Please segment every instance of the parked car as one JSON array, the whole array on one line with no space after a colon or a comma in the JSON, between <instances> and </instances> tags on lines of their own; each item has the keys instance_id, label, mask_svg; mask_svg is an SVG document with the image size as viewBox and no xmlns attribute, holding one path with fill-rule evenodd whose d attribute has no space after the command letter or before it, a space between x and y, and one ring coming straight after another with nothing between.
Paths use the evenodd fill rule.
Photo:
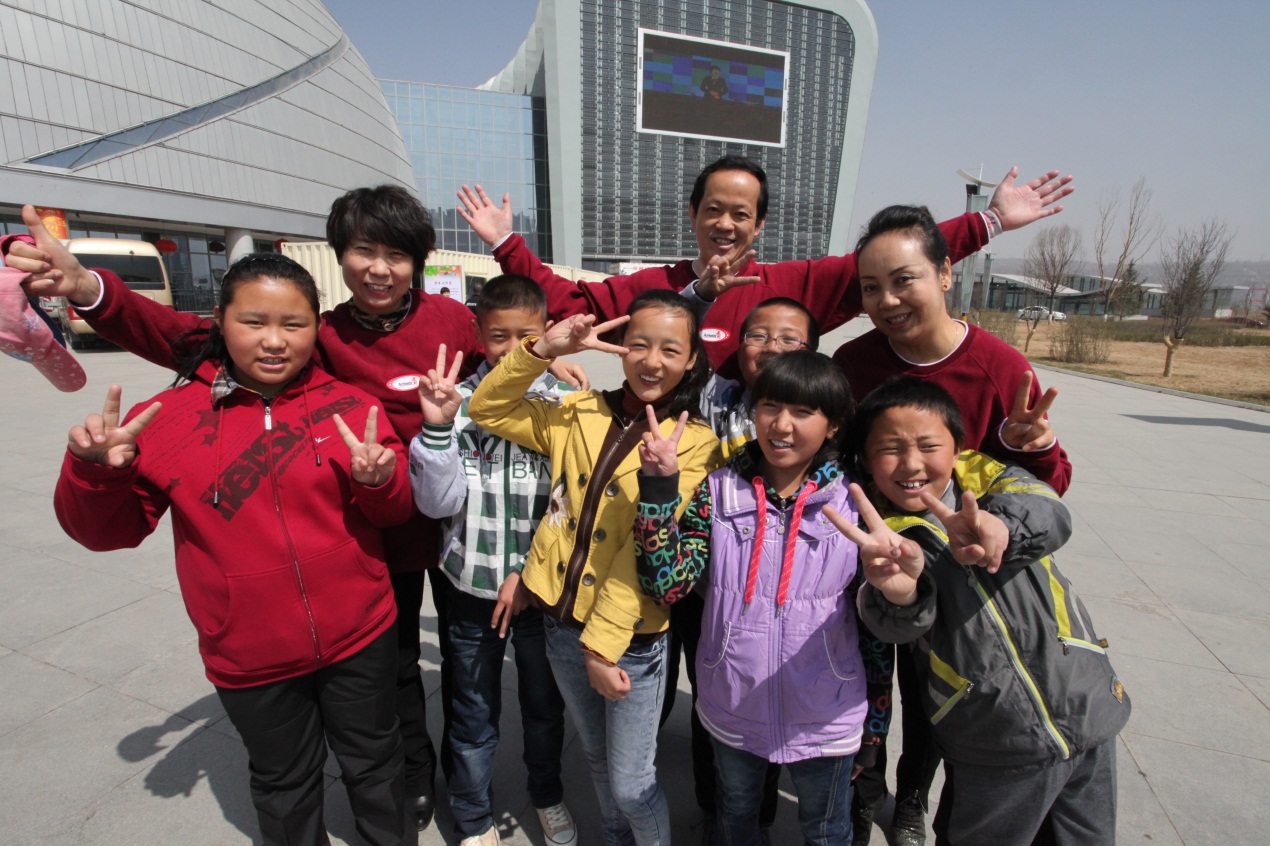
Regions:
<instances>
[{"instance_id":1,"label":"parked car","mask_svg":"<svg viewBox=\"0 0 1270 846\"><path fill-rule=\"evenodd\" d=\"M173 305L172 292L165 265L161 255L154 245L139 240L83 238L69 240L67 247L85 267L108 269L117 274L128 287L153 300L169 307ZM71 348L82 349L97 340L95 331L64 298L56 298L57 306L49 312L58 316L64 334Z\"/></svg>"},{"instance_id":2,"label":"parked car","mask_svg":"<svg viewBox=\"0 0 1270 846\"><path fill-rule=\"evenodd\" d=\"M1064 312L1055 311L1051 313L1047 307L1041 306L1029 306L1019 310L1017 315L1019 320L1065 320L1066 316Z\"/></svg>"},{"instance_id":3,"label":"parked car","mask_svg":"<svg viewBox=\"0 0 1270 846\"><path fill-rule=\"evenodd\" d=\"M1266 321L1249 316L1233 316L1227 318L1227 322L1231 323L1237 326L1248 328L1266 328L1267 324Z\"/></svg>"}]
</instances>

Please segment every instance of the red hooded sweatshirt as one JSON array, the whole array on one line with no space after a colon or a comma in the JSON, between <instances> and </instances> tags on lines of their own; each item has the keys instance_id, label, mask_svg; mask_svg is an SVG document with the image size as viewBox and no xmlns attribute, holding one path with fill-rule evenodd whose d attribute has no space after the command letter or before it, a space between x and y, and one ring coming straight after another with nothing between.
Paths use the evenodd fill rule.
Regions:
<instances>
[{"instance_id":1,"label":"red hooded sweatshirt","mask_svg":"<svg viewBox=\"0 0 1270 846\"><path fill-rule=\"evenodd\" d=\"M205 361L193 380L132 408L128 420L158 399L164 407L138 438L138 458L122 471L89 462L67 453L55 493L57 520L72 538L94 551L136 547L153 531L165 511L171 506L178 579L210 682L223 688L249 687L305 674L355 654L394 623L396 615L378 527L401 523L413 509L403 446L381 414L378 440L397 454L394 476L380 487L366 487L351 480L349 452L332 419L336 412L360 436L373 400L313 365L268 403L259 394L240 387L213 405L211 385L219 366Z\"/></svg>"}]
</instances>

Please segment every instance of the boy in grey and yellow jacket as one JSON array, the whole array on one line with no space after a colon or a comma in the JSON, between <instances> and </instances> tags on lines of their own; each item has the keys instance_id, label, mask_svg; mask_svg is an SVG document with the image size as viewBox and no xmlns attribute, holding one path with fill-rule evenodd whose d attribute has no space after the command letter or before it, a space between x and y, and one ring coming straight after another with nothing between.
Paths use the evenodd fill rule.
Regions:
<instances>
[{"instance_id":1,"label":"boy in grey and yellow jacket","mask_svg":"<svg viewBox=\"0 0 1270 846\"><path fill-rule=\"evenodd\" d=\"M872 485L876 510L860 503L868 531L839 525L859 543L867 584L859 594L860 617L881 639L911 645L933 734L946 762L946 780L934 826L940 844L1029 844L1043 829L1055 844L1112 844L1115 839L1115 737L1129 719L1130 704L1084 606L1050 557L1071 535L1070 516L1052 489L1023 472L972 450L959 452L960 420L955 403L936 385L900 378L882 386L865 400L858 415L857 457Z\"/></svg>"}]
</instances>

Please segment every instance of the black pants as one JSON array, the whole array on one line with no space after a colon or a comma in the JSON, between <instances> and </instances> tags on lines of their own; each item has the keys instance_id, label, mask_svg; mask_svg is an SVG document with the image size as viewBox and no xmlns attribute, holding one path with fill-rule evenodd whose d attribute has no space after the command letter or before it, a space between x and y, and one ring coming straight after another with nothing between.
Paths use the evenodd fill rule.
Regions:
<instances>
[{"instance_id":1,"label":"black pants","mask_svg":"<svg viewBox=\"0 0 1270 846\"><path fill-rule=\"evenodd\" d=\"M671 639L668 645L668 666L661 724L665 722L673 706L680 662L680 649L686 663L693 705L690 717L692 761L696 799L700 808L711 815L717 812L717 792L713 742L700 720L695 707L698 699L695 661L701 633L701 622L704 611L704 598L694 590L674 604L671 610ZM759 811L759 824L763 829L772 826L775 820L778 800L778 789L781 765L769 763L765 773L762 799Z\"/></svg>"},{"instance_id":2,"label":"black pants","mask_svg":"<svg viewBox=\"0 0 1270 846\"><path fill-rule=\"evenodd\" d=\"M924 808L928 808L928 794L941 759L933 741L931 726L923 707L912 651L907 645L895 648L896 679L902 704L902 750L897 766L895 796L901 798L917 793ZM875 765L861 773L854 781L858 803L876 808L881 805L887 794L885 779L887 763L886 744L878 749Z\"/></svg>"},{"instance_id":3,"label":"black pants","mask_svg":"<svg viewBox=\"0 0 1270 846\"><path fill-rule=\"evenodd\" d=\"M443 736L441 742L441 767L447 779L452 771L449 739L451 691L449 657L448 597L452 586L440 570L390 573L397 610L396 638L397 648L396 679L396 705L404 747L406 795L411 798L432 793L437 765L436 751L428 733L426 715L426 695L420 674L419 662L421 653L419 625L426 571L431 573L432 594L438 617L438 643L441 656L441 700L443 715Z\"/></svg>"},{"instance_id":4,"label":"black pants","mask_svg":"<svg viewBox=\"0 0 1270 846\"><path fill-rule=\"evenodd\" d=\"M324 767L327 743L336 754L361 839L367 844L402 844L405 835L403 757L394 697L394 636L390 629L354 655L310 674L247 688L216 688L221 702L250 755L251 791L265 845L316 846L329 843L323 821Z\"/></svg>"}]
</instances>

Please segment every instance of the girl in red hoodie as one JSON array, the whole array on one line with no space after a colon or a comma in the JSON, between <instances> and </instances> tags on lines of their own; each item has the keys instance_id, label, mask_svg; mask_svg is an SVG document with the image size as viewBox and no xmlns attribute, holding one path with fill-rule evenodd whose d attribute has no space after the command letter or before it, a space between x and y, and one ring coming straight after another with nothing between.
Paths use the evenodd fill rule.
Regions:
<instances>
[{"instance_id":1,"label":"girl in red hoodie","mask_svg":"<svg viewBox=\"0 0 1270 846\"><path fill-rule=\"evenodd\" d=\"M313 279L301 266L282 256L259 254L238 260L225 275L213 324L179 373L175 387L134 408L119 426L120 388L111 386L103 412L74 427L54 500L59 522L71 537L94 551L136 547L171 507L178 579L188 612L197 631L206 673L249 753L252 793L265 843L328 843L323 822L323 767L328 742L337 755L359 833L367 844L400 844L404 839L403 756L395 709L395 608L378 528L403 522L413 509L401 443L386 425L377 437L377 409L367 394L339 382L309 361L318 334L318 295Z\"/></svg>"}]
</instances>

